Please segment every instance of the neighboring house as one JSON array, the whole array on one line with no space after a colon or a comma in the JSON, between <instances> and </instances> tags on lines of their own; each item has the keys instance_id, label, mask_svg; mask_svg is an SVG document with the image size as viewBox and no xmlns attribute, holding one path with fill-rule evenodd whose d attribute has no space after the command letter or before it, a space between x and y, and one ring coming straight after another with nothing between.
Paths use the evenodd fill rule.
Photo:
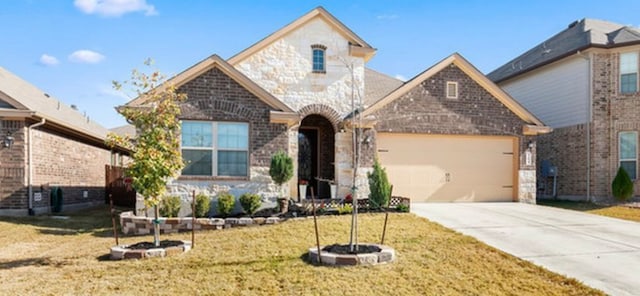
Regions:
<instances>
[{"instance_id":1,"label":"neighboring house","mask_svg":"<svg viewBox=\"0 0 640 296\"><path fill-rule=\"evenodd\" d=\"M189 97L182 107L182 152L187 165L177 182L188 188L213 191L228 190L236 195L250 190L272 197L278 193L268 174L271 156L278 150L286 151L295 161L295 174L288 187L290 196L297 198L298 180L308 180L316 197L329 198L329 183L317 179L332 180L339 185L336 198L344 198L354 184L354 150L361 150L356 181L358 197L366 197L368 191L366 173L370 171L375 157L379 157L394 185L394 194L409 197L416 201L476 201L493 200L535 202L535 134L549 132L546 127L459 55L454 54L406 83L367 68L366 64L377 51L320 6L226 61L215 54L168 80ZM130 106L145 105L144 97L140 97L126 104ZM352 137L354 130L362 134L355 142Z\"/></svg>"},{"instance_id":2,"label":"neighboring house","mask_svg":"<svg viewBox=\"0 0 640 296\"><path fill-rule=\"evenodd\" d=\"M62 209L72 209L105 202L105 165L116 162L120 155L111 153L103 142L108 131L73 108L64 104L3 68L0 67L0 215L22 215L43 213L51 210L51 194L62 196Z\"/></svg>"},{"instance_id":3,"label":"neighboring house","mask_svg":"<svg viewBox=\"0 0 640 296\"><path fill-rule=\"evenodd\" d=\"M638 76L640 45L640 29L599 20L584 19L572 23L564 30L490 73L488 77L498 84L521 104L554 129L552 133L539 138L538 145L539 191L544 195L556 195L562 198L596 200L611 198L611 182L618 168L623 166L635 181L638 175L638 133L640 129L640 94L638 90ZM557 168L556 188L554 188L553 172L550 167ZM636 195L640 192L637 185Z\"/></svg>"}]
</instances>

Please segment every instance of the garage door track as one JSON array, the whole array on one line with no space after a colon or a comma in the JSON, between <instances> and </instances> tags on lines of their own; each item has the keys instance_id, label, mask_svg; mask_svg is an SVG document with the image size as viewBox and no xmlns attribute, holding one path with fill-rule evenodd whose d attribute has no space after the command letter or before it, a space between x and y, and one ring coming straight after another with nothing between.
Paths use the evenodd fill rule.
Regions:
<instances>
[{"instance_id":1,"label":"garage door track","mask_svg":"<svg viewBox=\"0 0 640 296\"><path fill-rule=\"evenodd\" d=\"M575 278L590 286L612 295L640 295L640 223L611 218L574 211L542 206L517 203L415 203L410 206L412 212L444 226L473 237L489 245L560 274Z\"/></svg>"}]
</instances>

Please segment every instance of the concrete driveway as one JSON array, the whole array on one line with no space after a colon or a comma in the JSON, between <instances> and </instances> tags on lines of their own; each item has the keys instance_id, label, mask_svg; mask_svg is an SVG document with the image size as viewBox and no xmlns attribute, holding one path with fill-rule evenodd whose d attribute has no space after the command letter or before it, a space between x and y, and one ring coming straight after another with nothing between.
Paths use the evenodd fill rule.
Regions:
<instances>
[{"instance_id":1,"label":"concrete driveway","mask_svg":"<svg viewBox=\"0 0 640 296\"><path fill-rule=\"evenodd\" d=\"M496 248L560 274L575 278L590 286L612 295L640 295L640 223L549 207L517 203L412 203L411 212L459 232L473 237Z\"/></svg>"}]
</instances>

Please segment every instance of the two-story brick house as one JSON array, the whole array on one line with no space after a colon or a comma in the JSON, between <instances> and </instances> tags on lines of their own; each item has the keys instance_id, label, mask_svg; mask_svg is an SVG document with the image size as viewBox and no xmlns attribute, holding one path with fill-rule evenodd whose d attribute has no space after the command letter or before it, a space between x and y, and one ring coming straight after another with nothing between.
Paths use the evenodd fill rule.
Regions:
<instances>
[{"instance_id":1,"label":"two-story brick house","mask_svg":"<svg viewBox=\"0 0 640 296\"><path fill-rule=\"evenodd\" d=\"M623 166L634 180L638 175L638 132L640 128L640 97L638 85L638 74L640 47L640 29L594 19L584 19L572 23L564 30L490 73L489 77L520 103L555 130L551 133L538 138L539 191L544 195L556 195L562 198L596 200L611 198L611 182L618 168ZM553 174L545 168L557 166L556 189L553 184Z\"/></svg>"},{"instance_id":2,"label":"two-story brick house","mask_svg":"<svg viewBox=\"0 0 640 296\"><path fill-rule=\"evenodd\" d=\"M405 83L367 68L366 64L375 54L376 50L320 6L226 61L215 54L168 80L189 97L182 107L182 153L187 165L177 182L185 186L210 191L228 190L237 195L248 190L273 197L278 193L268 174L269 159L278 150L286 151L296 161L294 177L289 186L290 197L297 198L299 180L308 180L318 198L330 197L329 183L317 179L332 180L338 184L337 197L341 198L348 194L355 182L358 197L366 197L368 190L366 176L377 156L387 169L396 195L411 197L415 201L479 201L490 200L535 202L535 134L548 132L548 128L483 75L460 55L454 54ZM144 98L137 98L126 105L132 106L145 105ZM358 173L354 180L354 161L359 161ZM354 131L360 135L354 140Z\"/></svg>"}]
</instances>

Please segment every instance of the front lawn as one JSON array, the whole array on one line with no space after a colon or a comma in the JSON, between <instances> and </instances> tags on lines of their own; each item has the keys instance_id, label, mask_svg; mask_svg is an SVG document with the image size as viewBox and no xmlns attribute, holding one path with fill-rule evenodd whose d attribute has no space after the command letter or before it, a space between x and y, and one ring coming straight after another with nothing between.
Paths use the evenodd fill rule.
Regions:
<instances>
[{"instance_id":1,"label":"front lawn","mask_svg":"<svg viewBox=\"0 0 640 296\"><path fill-rule=\"evenodd\" d=\"M598 205L593 203L572 201L552 200L539 200L536 204L561 208L585 212L605 216L622 219L633 221L640 222L640 208L634 208L623 206L618 206Z\"/></svg>"},{"instance_id":2,"label":"front lawn","mask_svg":"<svg viewBox=\"0 0 640 296\"><path fill-rule=\"evenodd\" d=\"M313 220L284 222L278 225L231 229L196 233L196 247L188 253L173 257L144 260L107 261L109 249L114 243L110 230L110 221L106 208L73 215L67 220L48 217L0 218L0 278L2 295L61 295L65 294L86 295L242 295L603 295L599 292L573 280L550 272L487 246L470 237L464 236L411 214L390 214L385 243L396 249L398 260L391 264L369 267L354 267L342 268L313 266L302 260L308 248L315 245ZM347 243L349 230L350 216L327 216L318 220L322 244ZM384 218L383 214L362 214L360 218L360 242L379 242ZM152 236L123 238L120 243L128 244L152 240ZM190 239L190 232L172 235L163 235L162 239Z\"/></svg>"}]
</instances>

